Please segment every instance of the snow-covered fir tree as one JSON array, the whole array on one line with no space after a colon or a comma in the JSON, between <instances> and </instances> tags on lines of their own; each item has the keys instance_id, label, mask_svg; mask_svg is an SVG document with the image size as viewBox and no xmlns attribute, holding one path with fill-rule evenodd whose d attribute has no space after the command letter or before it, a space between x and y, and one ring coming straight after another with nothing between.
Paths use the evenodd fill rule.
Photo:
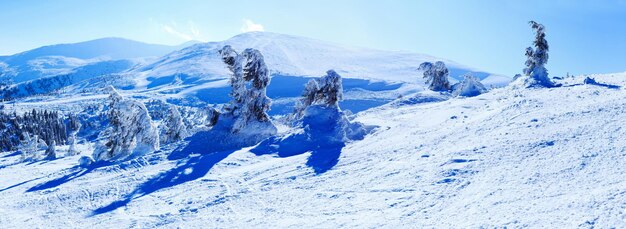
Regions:
<instances>
[{"instance_id":1,"label":"snow-covered fir tree","mask_svg":"<svg viewBox=\"0 0 626 229\"><path fill-rule=\"evenodd\" d=\"M479 95L488 91L486 87L481 83L479 79L472 74L471 73L467 73L463 75L463 81L454 85L452 91L452 95L455 96L463 96L468 97L475 96Z\"/></svg>"},{"instance_id":2,"label":"snow-covered fir tree","mask_svg":"<svg viewBox=\"0 0 626 229\"><path fill-rule=\"evenodd\" d=\"M446 91L450 90L450 84L448 80L449 71L445 65L445 63L441 61L438 61L434 63L429 62L425 62L419 65L418 71L420 71L423 73L423 77L426 81L424 82L429 85L429 89L435 91Z\"/></svg>"},{"instance_id":3,"label":"snow-covered fir tree","mask_svg":"<svg viewBox=\"0 0 626 229\"><path fill-rule=\"evenodd\" d=\"M159 137L157 128L153 125L147 109L143 103L130 98L123 98L113 87L109 86L110 95L108 99L109 103L109 108L107 116L109 120L109 126L106 130L102 131L100 137L101 141L94 152L93 157L96 161L107 160L113 160L125 157L134 153L145 153L154 151L159 148Z\"/></svg>"},{"instance_id":4,"label":"snow-covered fir tree","mask_svg":"<svg viewBox=\"0 0 626 229\"><path fill-rule=\"evenodd\" d=\"M57 142L53 141L52 142L47 148L44 154L45 155L45 159L50 160L56 159L56 143Z\"/></svg>"},{"instance_id":5,"label":"snow-covered fir tree","mask_svg":"<svg viewBox=\"0 0 626 229\"><path fill-rule=\"evenodd\" d=\"M308 81L302 94L301 99L297 102L294 113L290 119L294 121L300 119L307 108L312 105L321 105L338 107L338 103L343 97L342 77L333 70L328 70L325 75L318 79L312 79Z\"/></svg>"},{"instance_id":6,"label":"snow-covered fir tree","mask_svg":"<svg viewBox=\"0 0 626 229\"><path fill-rule=\"evenodd\" d=\"M541 86L550 87L555 85L551 82L548 76L548 72L544 65L547 64L549 56L548 54L549 48L547 40L545 38L545 27L541 24L534 21L530 21L529 23L531 27L535 32L535 39L533 43L534 47L530 47L526 48L525 54L527 58L525 63L526 67L524 71L525 76L527 76L527 82L528 86Z\"/></svg>"}]
</instances>

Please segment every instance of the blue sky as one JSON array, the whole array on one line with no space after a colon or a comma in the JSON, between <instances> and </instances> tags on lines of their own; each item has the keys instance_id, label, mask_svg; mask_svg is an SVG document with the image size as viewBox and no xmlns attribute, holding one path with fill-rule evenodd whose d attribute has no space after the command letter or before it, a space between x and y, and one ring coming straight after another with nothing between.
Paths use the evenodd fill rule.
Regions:
<instances>
[{"instance_id":1,"label":"blue sky","mask_svg":"<svg viewBox=\"0 0 626 229\"><path fill-rule=\"evenodd\" d=\"M11 54L49 44L77 42L104 37L122 37L151 43L166 44L178 44L190 39L205 41L216 41L226 39L244 31L257 30L305 36L350 45L392 50L400 50L423 53L448 59L483 70L510 75L520 73L524 62L524 48L531 45L533 34L527 23L531 19L543 23L547 28L547 36L551 49L548 67L552 75L621 72L626 71L626 0L587 1L581 0L477 0L473 1L455 0L424 1L418 0L369 1L365 0L332 0L298 1L280 0L248 1L226 0L204 1L113 0L103 1L73 1L67 0L45 1L22 0L18 1L0 0L0 55Z\"/></svg>"}]
</instances>

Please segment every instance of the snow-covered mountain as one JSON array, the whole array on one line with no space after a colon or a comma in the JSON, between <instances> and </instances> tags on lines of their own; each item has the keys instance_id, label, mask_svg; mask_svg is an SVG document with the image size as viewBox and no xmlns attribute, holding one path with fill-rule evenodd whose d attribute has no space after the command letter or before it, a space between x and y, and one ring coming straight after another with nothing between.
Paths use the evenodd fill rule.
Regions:
<instances>
[{"instance_id":1,"label":"snow-covered mountain","mask_svg":"<svg viewBox=\"0 0 626 229\"><path fill-rule=\"evenodd\" d=\"M155 58L184 47L185 46L172 46L151 44L120 38L103 38L100 39L77 43L52 45L38 48L9 56L0 56L0 61L6 71L12 73L10 76L15 83L56 75L72 73L75 68L97 63L103 61L126 60L133 63L146 58ZM190 45L193 43L186 43L182 45Z\"/></svg>"},{"instance_id":2,"label":"snow-covered mountain","mask_svg":"<svg viewBox=\"0 0 626 229\"><path fill-rule=\"evenodd\" d=\"M241 34L221 42L198 43L157 58L148 59L139 57L155 53L157 49L162 51L173 47L153 46L140 43L142 48L128 48L137 42L113 38L69 45L50 46L5 58L8 64L17 64L19 59L28 60L25 69L6 64L7 72L15 73L13 78L15 82L32 76L38 79L19 83L5 93L12 97L23 97L54 92L58 95L43 100L54 100L86 92L97 94L108 85L144 96L162 98L178 104L220 104L229 101L227 80L229 73L217 52L225 45L230 45L240 52L247 48L257 48L264 56L272 77L267 94L275 100L270 114L284 114L292 111L295 98L299 96L308 78L321 76L330 68L342 75L347 98L342 103L343 108L356 112L384 104L398 97L414 92L424 90L424 80L416 70L423 61L445 61L450 71L451 81L455 83L464 73L473 72L487 87L507 85L511 78L472 69L455 62L422 54L351 47L302 37L264 32L250 32ZM86 51L69 51L86 47ZM47 56L50 54L67 55L63 56ZM134 58L116 60L111 58ZM97 51L99 46L106 51Z\"/></svg>"},{"instance_id":3,"label":"snow-covered mountain","mask_svg":"<svg viewBox=\"0 0 626 229\"><path fill-rule=\"evenodd\" d=\"M18 84L16 89L10 96L15 97L21 97L34 94L45 93L88 79L99 76L123 72L134 66L159 57L173 51L197 43L195 42L187 42L178 46L173 46L150 44L119 38L103 38L95 40L77 43L46 46L9 56L0 56L0 76L5 79L9 79L14 83Z\"/></svg>"},{"instance_id":4,"label":"snow-covered mountain","mask_svg":"<svg viewBox=\"0 0 626 229\"><path fill-rule=\"evenodd\" d=\"M144 87L149 78L156 79L178 75L184 75L190 77L199 77L206 80L227 78L228 74L217 52L225 45L229 45L240 51L249 48L259 49L263 54L273 75L318 77L328 70L333 69L346 78L350 78L396 82L423 82L417 75L416 69L422 62L443 60L448 65L453 79L457 79L466 72L474 72L480 79L486 79L487 84L500 86L509 82L510 78L492 74L467 67L455 62L422 54L392 51L386 51L346 46L303 37L264 32L248 32L236 36L222 42L213 42L198 44L189 47L169 54L153 62L137 68L130 72L133 77L137 77L138 87Z\"/></svg>"},{"instance_id":5,"label":"snow-covered mountain","mask_svg":"<svg viewBox=\"0 0 626 229\"><path fill-rule=\"evenodd\" d=\"M237 150L212 152L210 147L217 139L193 137L177 144L166 145L159 151L119 163L101 164L85 168L78 166L79 155L52 160L23 162L17 152L0 152L0 224L4 227L140 227L144 228L161 227L248 227L261 228L286 227L325 228L330 227L439 228L534 227L562 228L626 227L623 210L626 203L625 157L626 115L626 73L605 75L579 76L558 81L564 86L553 88L528 88L512 85L470 98L447 98L438 93L424 91L405 96L385 105L359 113L351 120L378 127L362 140L350 141L343 146L329 150L292 151L301 145L261 144ZM84 155L92 151L92 144L85 142L76 147ZM287 147L290 153L264 154L263 147L275 150ZM68 150L68 146L57 146L58 156ZM44 105L57 106L68 101L61 101ZM326 166L319 172L319 164Z\"/></svg>"}]
</instances>

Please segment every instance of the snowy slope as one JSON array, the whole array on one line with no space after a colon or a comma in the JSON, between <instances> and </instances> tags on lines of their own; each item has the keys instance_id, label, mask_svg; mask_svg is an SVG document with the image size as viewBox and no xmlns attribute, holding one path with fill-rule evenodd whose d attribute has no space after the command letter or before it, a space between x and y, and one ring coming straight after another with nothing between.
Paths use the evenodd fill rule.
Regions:
<instances>
[{"instance_id":1,"label":"snowy slope","mask_svg":"<svg viewBox=\"0 0 626 229\"><path fill-rule=\"evenodd\" d=\"M303 37L264 32L250 32L241 34L222 42L212 42L195 45L167 55L152 63L137 68L130 73L138 82L137 87L144 87L149 82L148 77L157 78L179 75L190 77L199 77L203 79L222 79L227 77L228 73L221 61L217 51L226 45L230 45L241 52L246 48L254 48L260 50L273 74L287 76L320 76L329 69L334 69L345 78L352 78L398 82L423 82L417 75L417 68L423 61L445 61L450 69L451 77L455 78L469 71L477 72L474 74L482 79L492 76L490 83L501 85L508 83L508 78L472 69L452 61L421 54L405 52L386 51L363 48L355 48Z\"/></svg>"},{"instance_id":2,"label":"snowy slope","mask_svg":"<svg viewBox=\"0 0 626 229\"><path fill-rule=\"evenodd\" d=\"M624 162L626 158L626 128L626 73L593 76L601 85L582 84L584 77L567 78L564 87L545 89L522 89L509 86L473 98L458 98L442 101L440 94L421 92L384 106L359 113L356 120L379 128L363 140L349 143L339 151L328 152L309 158L310 153L287 156L267 155L257 156L249 151L254 147L233 151L207 153L211 139L192 138L189 143L168 146L159 152L119 164L98 166L88 169L77 167L78 156L31 163L19 163L19 156L7 152L0 154L0 222L3 227L165 227L218 228L233 227L256 228L279 227L382 227L387 228L545 227L549 228L592 227L626 227L626 183ZM339 162L327 171L316 174L309 164L310 160L330 160L337 157ZM91 152L87 144L82 146L83 154Z\"/></svg>"},{"instance_id":3,"label":"snowy slope","mask_svg":"<svg viewBox=\"0 0 626 229\"><path fill-rule=\"evenodd\" d=\"M186 43L180 46L173 46L150 44L139 42L121 38L103 38L84 42L68 44L61 44L46 46L27 51L9 56L0 56L0 62L13 73L11 76L13 81L17 83L49 76L72 73L74 68L102 61L119 60L127 60L151 58L156 58L178 49L183 48L193 43Z\"/></svg>"}]
</instances>

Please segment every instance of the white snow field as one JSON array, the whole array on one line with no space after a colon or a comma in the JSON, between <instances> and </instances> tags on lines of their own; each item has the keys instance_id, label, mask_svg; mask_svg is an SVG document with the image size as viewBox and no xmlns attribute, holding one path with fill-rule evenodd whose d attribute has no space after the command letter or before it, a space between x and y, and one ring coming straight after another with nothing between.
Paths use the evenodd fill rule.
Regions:
<instances>
[{"instance_id":1,"label":"white snow field","mask_svg":"<svg viewBox=\"0 0 626 229\"><path fill-rule=\"evenodd\" d=\"M80 144L81 154L49 161L20 162L20 155L10 152L0 153L0 228L147 228L156 227L177 228L326 228L347 227L370 228L460 228L500 227L593 228L626 227L626 134L626 73L590 76L601 84L583 84L584 76L562 79L563 87L522 89L514 84L475 97L450 99L433 92L425 91L406 96L389 104L357 113L353 121L378 127L362 140L348 142L343 148L288 154L254 154L256 146L233 151L207 153L213 139L197 136L175 145L167 145L159 151L117 164L101 164L86 168L78 167L78 157L92 154L91 144ZM58 146L57 154L62 156L68 146Z\"/></svg>"}]
</instances>

